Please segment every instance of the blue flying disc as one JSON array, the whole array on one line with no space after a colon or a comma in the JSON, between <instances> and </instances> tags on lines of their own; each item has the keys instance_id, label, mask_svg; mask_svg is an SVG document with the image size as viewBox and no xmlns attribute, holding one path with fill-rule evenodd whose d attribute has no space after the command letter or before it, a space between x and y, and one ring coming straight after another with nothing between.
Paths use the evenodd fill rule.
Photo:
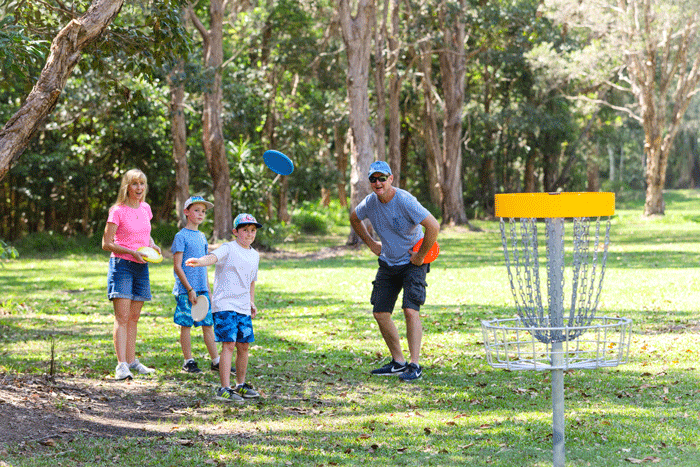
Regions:
<instances>
[{"instance_id":1,"label":"blue flying disc","mask_svg":"<svg viewBox=\"0 0 700 467\"><path fill-rule=\"evenodd\" d=\"M294 165L290 158L278 151L274 150L267 150L263 155L264 162L274 172L281 175L288 175L292 173L294 169Z\"/></svg>"}]
</instances>

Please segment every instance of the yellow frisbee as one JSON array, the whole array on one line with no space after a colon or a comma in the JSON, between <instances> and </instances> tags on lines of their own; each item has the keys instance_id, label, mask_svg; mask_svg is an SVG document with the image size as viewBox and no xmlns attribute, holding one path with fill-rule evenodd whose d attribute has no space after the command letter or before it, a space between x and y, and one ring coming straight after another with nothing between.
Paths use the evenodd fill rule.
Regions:
<instances>
[{"instance_id":1,"label":"yellow frisbee","mask_svg":"<svg viewBox=\"0 0 700 467\"><path fill-rule=\"evenodd\" d=\"M137 250L141 255L147 262L155 263L159 263L163 261L163 257L158 251L151 247L144 246L137 249Z\"/></svg>"}]
</instances>

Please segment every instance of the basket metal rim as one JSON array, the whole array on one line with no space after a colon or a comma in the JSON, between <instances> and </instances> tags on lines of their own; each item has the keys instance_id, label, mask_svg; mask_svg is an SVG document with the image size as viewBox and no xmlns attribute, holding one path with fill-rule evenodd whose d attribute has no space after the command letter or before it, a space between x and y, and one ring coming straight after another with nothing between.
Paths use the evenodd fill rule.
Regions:
<instances>
[{"instance_id":1,"label":"basket metal rim","mask_svg":"<svg viewBox=\"0 0 700 467\"><path fill-rule=\"evenodd\" d=\"M601 324L594 324L579 326L528 326L524 325L516 326L499 326L498 324L502 323L515 322L522 323L521 317L486 320L481 321L482 327L489 329L508 331L559 331L582 330L587 330L609 328L619 327L632 324L632 318L621 317L595 316L597 317L587 318L587 321L604 320L605 322ZM611 320L611 323L606 323Z\"/></svg>"}]
</instances>

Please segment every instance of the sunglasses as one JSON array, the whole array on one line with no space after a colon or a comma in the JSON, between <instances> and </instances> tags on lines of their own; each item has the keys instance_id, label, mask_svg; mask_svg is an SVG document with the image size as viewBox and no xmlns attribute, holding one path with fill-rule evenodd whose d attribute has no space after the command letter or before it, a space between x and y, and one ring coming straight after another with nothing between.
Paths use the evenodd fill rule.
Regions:
<instances>
[{"instance_id":1,"label":"sunglasses","mask_svg":"<svg viewBox=\"0 0 700 467\"><path fill-rule=\"evenodd\" d=\"M373 176L369 176L369 179L370 183L374 183L378 181L382 183L386 182L388 179L388 177L386 176L375 177Z\"/></svg>"}]
</instances>

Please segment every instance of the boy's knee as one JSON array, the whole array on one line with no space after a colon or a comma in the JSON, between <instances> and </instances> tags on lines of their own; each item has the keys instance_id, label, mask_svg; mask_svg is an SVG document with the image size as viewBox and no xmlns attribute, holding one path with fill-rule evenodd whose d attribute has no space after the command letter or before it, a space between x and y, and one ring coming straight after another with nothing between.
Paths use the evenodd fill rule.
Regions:
<instances>
[{"instance_id":1,"label":"boy's knee","mask_svg":"<svg viewBox=\"0 0 700 467\"><path fill-rule=\"evenodd\" d=\"M248 351L249 347L249 343L245 343L237 342L236 345L236 349L239 351Z\"/></svg>"}]
</instances>

